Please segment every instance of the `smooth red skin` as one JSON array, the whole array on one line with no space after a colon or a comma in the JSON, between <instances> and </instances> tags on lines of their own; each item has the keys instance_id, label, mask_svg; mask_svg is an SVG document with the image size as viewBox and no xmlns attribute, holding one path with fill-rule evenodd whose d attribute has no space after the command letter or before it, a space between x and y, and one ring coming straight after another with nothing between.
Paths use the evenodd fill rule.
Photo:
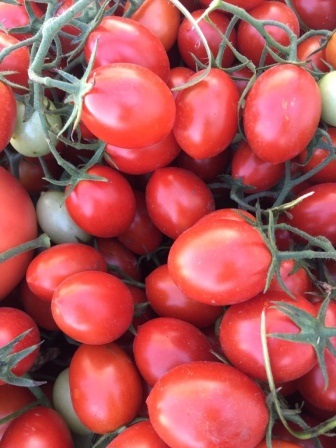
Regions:
<instances>
[{"instance_id":1,"label":"smooth red skin","mask_svg":"<svg viewBox=\"0 0 336 448\"><path fill-rule=\"evenodd\" d=\"M84 55L87 63L89 60L97 41L98 43L93 68L118 62L133 63L147 68L155 73L166 82L168 78L170 69L170 64L167 53L161 41L142 24L132 19L114 16L106 16L97 27L90 34L84 46Z\"/></svg>"},{"instance_id":2,"label":"smooth red skin","mask_svg":"<svg viewBox=\"0 0 336 448\"><path fill-rule=\"evenodd\" d=\"M148 384L152 386L170 370L179 365L195 361L214 361L215 357L211 352L211 344L205 335L196 327L189 323L182 320L168 317L159 317L150 320L139 327L133 343L133 353L136 364L142 376Z\"/></svg>"},{"instance_id":3,"label":"smooth red skin","mask_svg":"<svg viewBox=\"0 0 336 448\"><path fill-rule=\"evenodd\" d=\"M322 46L325 38L321 35L315 35L309 37L297 46L297 56L298 60L303 61L307 61L307 65L305 67L312 70L317 69L323 72L328 72L329 70L327 66L323 61L327 60L326 59L326 49L324 48L318 51L315 51Z\"/></svg>"},{"instance_id":4,"label":"smooth red skin","mask_svg":"<svg viewBox=\"0 0 336 448\"><path fill-rule=\"evenodd\" d=\"M136 280L141 280L142 276L141 269L139 266L138 260L134 253L131 252L128 248L115 238L96 238L97 249L103 256L105 260L108 265L108 271L112 274L119 278L122 278L122 274L120 274L116 271L112 269L112 266L115 266L122 271L131 277Z\"/></svg>"},{"instance_id":5,"label":"smooth red skin","mask_svg":"<svg viewBox=\"0 0 336 448\"><path fill-rule=\"evenodd\" d=\"M181 85L185 84L192 75L196 72L187 67L182 66L172 67L171 69L168 77L167 84L170 89L181 86ZM175 99L179 91L177 90L172 92Z\"/></svg>"},{"instance_id":6,"label":"smooth red skin","mask_svg":"<svg viewBox=\"0 0 336 448\"><path fill-rule=\"evenodd\" d=\"M56 289L51 300L51 309L54 320L61 330L70 337L82 343L95 345L111 343L126 332L133 319L134 308L132 296L127 286L118 278L108 273L96 271L84 271L68 276Z\"/></svg>"},{"instance_id":7,"label":"smooth red skin","mask_svg":"<svg viewBox=\"0 0 336 448\"><path fill-rule=\"evenodd\" d=\"M0 326L1 330L0 337L0 347L3 347L8 344L14 339L26 331L31 330L23 339L16 344L11 353L15 353L40 343L40 332L34 320L25 312L15 308L9 307L0 307ZM39 353L39 346L33 352L17 363L11 371L17 376L21 376L27 372L33 365ZM1 379L0 384L4 384Z\"/></svg>"},{"instance_id":8,"label":"smooth red skin","mask_svg":"<svg viewBox=\"0 0 336 448\"><path fill-rule=\"evenodd\" d=\"M0 22L5 29L8 30L10 35L12 35L21 41L32 36L29 34L10 31L12 27L13 28L18 28L27 26L30 22L29 16L26 9L24 5L18 5L1 2L0 5ZM30 2L30 6L31 6L34 12L37 17L42 17L42 12L36 2ZM21 4L24 2L19 0Z\"/></svg>"},{"instance_id":9,"label":"smooth red skin","mask_svg":"<svg viewBox=\"0 0 336 448\"><path fill-rule=\"evenodd\" d=\"M254 448L264 436L269 416L265 401L265 396L257 384L243 373L231 366L217 362L198 361L178 366L170 371L155 384L148 397L147 402L150 420L155 430L164 441L172 448L217 448L222 445L228 448Z\"/></svg>"},{"instance_id":10,"label":"smooth red skin","mask_svg":"<svg viewBox=\"0 0 336 448\"><path fill-rule=\"evenodd\" d=\"M247 142L255 153L263 160L276 164L290 160L304 150L312 138L317 128L320 119L321 109L321 96L316 82L312 76L301 67L290 64L279 64L263 72L253 85L247 96L244 110L243 121Z\"/></svg>"},{"instance_id":11,"label":"smooth red skin","mask_svg":"<svg viewBox=\"0 0 336 448\"><path fill-rule=\"evenodd\" d=\"M183 60L188 67L195 70L197 66L192 54L203 64L208 64L208 58L206 50L197 32L188 18L184 18L180 26L177 41L180 54ZM207 41L214 58L216 58L222 41L222 35L226 33L230 20L221 11L212 11L207 16L214 25L211 24L204 19L197 22ZM221 66L226 68L231 66L235 58L231 49L228 47L224 50ZM237 40L236 31L233 29L229 37L229 42L236 48ZM191 13L192 17L197 21L203 14L206 9L199 9Z\"/></svg>"},{"instance_id":12,"label":"smooth red skin","mask_svg":"<svg viewBox=\"0 0 336 448\"><path fill-rule=\"evenodd\" d=\"M6 79L12 82L24 87L28 88L28 69L30 61L30 55L29 51L27 47L22 47L13 51L0 62L0 71L13 71L18 72L8 75L6 75ZM13 36L9 35L2 31L0 33L0 51L1 51L11 46L19 43L19 40ZM20 88L12 88L16 93L23 94L28 91Z\"/></svg>"},{"instance_id":13,"label":"smooth red skin","mask_svg":"<svg viewBox=\"0 0 336 448\"><path fill-rule=\"evenodd\" d=\"M176 239L170 250L168 258L168 269L173 280L186 296L204 303L215 305L226 305L245 301L253 297L264 289L267 275L271 260L270 253L257 230L247 223L228 219L213 219L198 223L186 231ZM257 264L251 260L258 260Z\"/></svg>"},{"instance_id":14,"label":"smooth red skin","mask_svg":"<svg viewBox=\"0 0 336 448\"><path fill-rule=\"evenodd\" d=\"M243 210L231 208L222 208L210 213L199 220L196 224L201 224L207 222L211 222L216 219L225 220L230 220L242 222L256 221L256 217L249 212Z\"/></svg>"},{"instance_id":15,"label":"smooth red skin","mask_svg":"<svg viewBox=\"0 0 336 448\"><path fill-rule=\"evenodd\" d=\"M46 407L38 406L26 412L15 419L9 426L0 442L0 448L11 448L15 447L30 448L37 446L40 448L73 448L74 446L72 437L70 431L63 418L55 410Z\"/></svg>"},{"instance_id":16,"label":"smooth red skin","mask_svg":"<svg viewBox=\"0 0 336 448\"><path fill-rule=\"evenodd\" d=\"M266 191L272 188L280 181L284 174L285 170L285 163L272 164L261 159L256 155L245 141L243 141L238 144L237 148L232 157L231 174L234 179L241 179L244 184L253 187L251 188L247 187L244 191L251 193Z\"/></svg>"},{"instance_id":17,"label":"smooth red skin","mask_svg":"<svg viewBox=\"0 0 336 448\"><path fill-rule=\"evenodd\" d=\"M154 223L149 214L146 204L145 193L135 190L134 191L136 202L136 210L134 218L129 227L122 233L118 235L118 240L134 253L138 255L144 255L155 251L160 245L164 236Z\"/></svg>"},{"instance_id":18,"label":"smooth red skin","mask_svg":"<svg viewBox=\"0 0 336 448\"><path fill-rule=\"evenodd\" d=\"M88 84L93 86L83 98L83 105L81 120L94 135L107 143L126 148L141 148L158 142L170 133L174 124L176 108L173 96L170 90L163 80L149 69L131 63L116 63L99 67L92 71L88 79Z\"/></svg>"},{"instance_id":19,"label":"smooth red skin","mask_svg":"<svg viewBox=\"0 0 336 448\"><path fill-rule=\"evenodd\" d=\"M0 253L36 238L37 234L37 223L35 209L30 197L18 181L9 173L4 168L0 167L0 190L1 194L0 213ZM24 276L28 265L34 253L30 251L21 254L0 264L0 299L2 299L14 289ZM3 121L6 123L8 118L5 112L1 114L0 125ZM0 83L0 98L3 84Z\"/></svg>"},{"instance_id":20,"label":"smooth red skin","mask_svg":"<svg viewBox=\"0 0 336 448\"><path fill-rule=\"evenodd\" d=\"M115 170L109 167L101 165L95 165L88 169L87 173L93 175L105 178L108 181L84 180L80 181L68 196L65 201L66 207L69 214L75 223L85 231L94 236L105 238L115 237L127 229L132 222L134 218L136 207L136 200L132 189L128 181L119 173Z\"/></svg>"},{"instance_id":21,"label":"smooth red skin","mask_svg":"<svg viewBox=\"0 0 336 448\"><path fill-rule=\"evenodd\" d=\"M164 0L145 0L142 4L132 16L132 18L142 24L155 35L159 38L167 51L171 49L177 39L178 29L180 24L181 16L180 12L170 1ZM125 7L125 12L129 9L130 3L126 0Z\"/></svg>"},{"instance_id":22,"label":"smooth red skin","mask_svg":"<svg viewBox=\"0 0 336 448\"><path fill-rule=\"evenodd\" d=\"M137 175L146 174L169 164L177 157L180 152L180 148L172 131L169 134L157 143L141 148L123 148L108 144L105 146L105 161L112 167L126 174Z\"/></svg>"},{"instance_id":23,"label":"smooth red skin","mask_svg":"<svg viewBox=\"0 0 336 448\"><path fill-rule=\"evenodd\" d=\"M249 13L252 17L258 20L273 20L284 24L289 27L294 34L299 38L300 32L300 27L298 19L294 12L286 4L276 1L266 1L250 10ZM265 43L265 39L253 26L246 21L240 21L237 31L237 47L240 52L249 59L258 67ZM265 25L265 30L281 45L288 46L290 42L288 34L281 28L269 25ZM273 57L267 53L264 65L268 65L274 63Z\"/></svg>"},{"instance_id":24,"label":"smooth red skin","mask_svg":"<svg viewBox=\"0 0 336 448\"><path fill-rule=\"evenodd\" d=\"M20 285L19 291L20 295L20 299L23 309L35 322L38 326L44 329L51 331L59 331L59 328L55 322L52 316L51 309L51 305L50 301L43 300L36 296L29 288L25 280Z\"/></svg>"},{"instance_id":25,"label":"smooth red skin","mask_svg":"<svg viewBox=\"0 0 336 448\"><path fill-rule=\"evenodd\" d=\"M75 411L80 419L89 429L100 434L111 432L123 425L130 423L137 414L142 400L142 387L140 377L134 364L122 349L115 343L105 345L93 346L84 344L79 347L73 356L70 363L69 378L71 397Z\"/></svg>"},{"instance_id":26,"label":"smooth red skin","mask_svg":"<svg viewBox=\"0 0 336 448\"><path fill-rule=\"evenodd\" d=\"M313 153L308 162L306 162L308 154L308 150L307 149L298 155L298 160L301 165L300 168L303 173L307 173L317 166L325 160L329 154L329 151L326 149L317 147L313 149ZM332 160L325 167L315 174L309 178L309 181L316 183L321 183L336 182L336 160ZM329 127L327 131L330 136L332 144L336 147L336 127Z\"/></svg>"},{"instance_id":27,"label":"smooth red skin","mask_svg":"<svg viewBox=\"0 0 336 448\"><path fill-rule=\"evenodd\" d=\"M195 85L181 91L176 98L176 118L173 130L178 143L185 152L195 159L202 159L215 156L227 148L232 141L238 129L238 124L237 117L239 94L238 90L230 76L219 69L213 68L207 76ZM201 71L189 78L189 81L200 75Z\"/></svg>"},{"instance_id":28,"label":"smooth red skin","mask_svg":"<svg viewBox=\"0 0 336 448\"><path fill-rule=\"evenodd\" d=\"M2 104L3 112L0 119L0 154L2 150L3 151L9 142L13 133L15 127L17 115L17 110L15 98L12 89L4 83L0 81L0 96L2 99Z\"/></svg>"},{"instance_id":29,"label":"smooth red skin","mask_svg":"<svg viewBox=\"0 0 336 448\"><path fill-rule=\"evenodd\" d=\"M336 28L336 17L335 13L336 5L336 0L293 0L292 4L297 14L300 18L309 28L314 29L326 29L331 31Z\"/></svg>"},{"instance_id":30,"label":"smooth red skin","mask_svg":"<svg viewBox=\"0 0 336 448\"><path fill-rule=\"evenodd\" d=\"M249 10L260 4L264 2L266 0L231 0L227 2L227 3L240 7L248 11ZM206 7L210 5L211 1L212 0L201 0L200 3Z\"/></svg>"},{"instance_id":31,"label":"smooth red skin","mask_svg":"<svg viewBox=\"0 0 336 448\"><path fill-rule=\"evenodd\" d=\"M285 441L281 440L272 439L272 448L300 448L300 445ZM267 445L266 440L263 441L254 448L268 448Z\"/></svg>"},{"instance_id":32,"label":"smooth red skin","mask_svg":"<svg viewBox=\"0 0 336 448\"><path fill-rule=\"evenodd\" d=\"M336 183L321 183L308 188L300 192L300 196L313 192L313 194L300 202L291 209L291 217L287 219L288 224L301 230L313 236L323 236L329 239L334 244L336 244Z\"/></svg>"},{"instance_id":33,"label":"smooth red skin","mask_svg":"<svg viewBox=\"0 0 336 448\"><path fill-rule=\"evenodd\" d=\"M97 270L106 272L107 268L105 260L102 254L91 246L79 243L63 243L51 247L39 253L31 262L28 267L26 274L26 281L31 291L42 300L51 301L54 291L60 284L64 280L68 277L74 274L82 271Z\"/></svg>"},{"instance_id":34,"label":"smooth red skin","mask_svg":"<svg viewBox=\"0 0 336 448\"><path fill-rule=\"evenodd\" d=\"M304 295L311 290L312 286L312 281L308 275L307 271L302 267L292 273L295 266L294 260L289 259L281 261L280 266L280 274L283 281L288 290L294 295ZM276 277L277 276L273 276L269 286L268 291L283 291Z\"/></svg>"},{"instance_id":35,"label":"smooth red skin","mask_svg":"<svg viewBox=\"0 0 336 448\"><path fill-rule=\"evenodd\" d=\"M141 421L132 425L124 430L114 439L107 446L107 448L130 448L128 447L137 448L170 448L167 444L163 442L154 430L149 420L145 421Z\"/></svg>"},{"instance_id":36,"label":"smooth red skin","mask_svg":"<svg viewBox=\"0 0 336 448\"><path fill-rule=\"evenodd\" d=\"M282 312L274 308L275 302L289 303L313 315L317 315L314 306L307 300L297 295L296 303L285 292L271 291L259 295L244 303L232 305L224 314L219 329L219 337L222 349L229 362L252 377L263 381L267 381L261 342L261 317L263 310L265 311L266 327L266 334L277 333L296 334L300 331L298 326ZM294 380L304 375L316 365L317 359L313 347L309 344L299 343L268 337L268 348L274 381L280 383Z\"/></svg>"},{"instance_id":37,"label":"smooth red skin","mask_svg":"<svg viewBox=\"0 0 336 448\"><path fill-rule=\"evenodd\" d=\"M0 388L0 419L2 419L21 409L25 406L35 401L36 399L34 395L32 394L28 388L11 385L7 384L3 384ZM8 427L12 420L7 422L0 425L0 442L2 438L5 431Z\"/></svg>"},{"instance_id":38,"label":"smooth red skin","mask_svg":"<svg viewBox=\"0 0 336 448\"><path fill-rule=\"evenodd\" d=\"M148 181L145 194L148 213L156 227L164 234L171 238L175 239L194 224L202 217L215 210L215 202L210 190L205 183L195 174L182 168L172 167L165 167L155 171Z\"/></svg>"},{"instance_id":39,"label":"smooth red skin","mask_svg":"<svg viewBox=\"0 0 336 448\"><path fill-rule=\"evenodd\" d=\"M155 312L162 317L169 317L183 320L199 328L207 327L214 324L223 311L223 307L210 305L191 299L184 294L176 285L169 274L167 264L163 264L154 269L145 279L147 299Z\"/></svg>"}]
</instances>

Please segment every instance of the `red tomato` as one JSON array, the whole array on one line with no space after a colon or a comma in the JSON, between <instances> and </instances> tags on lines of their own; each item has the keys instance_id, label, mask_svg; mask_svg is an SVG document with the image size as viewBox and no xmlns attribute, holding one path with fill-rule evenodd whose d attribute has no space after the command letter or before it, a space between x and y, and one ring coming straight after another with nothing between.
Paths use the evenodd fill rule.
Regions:
<instances>
[{"instance_id":1,"label":"red tomato","mask_svg":"<svg viewBox=\"0 0 336 448\"><path fill-rule=\"evenodd\" d=\"M26 412L15 419L8 427L0 443L0 448L11 448L20 446L22 448L31 448L36 445L40 448L73 448L74 446L70 431L62 417L55 410L46 407L38 406Z\"/></svg>"},{"instance_id":2,"label":"red tomato","mask_svg":"<svg viewBox=\"0 0 336 448\"><path fill-rule=\"evenodd\" d=\"M223 311L222 307L210 305L191 299L184 294L176 285L169 274L167 264L163 264L155 269L147 276L145 281L146 285L146 294L152 308L159 316L166 317L170 317L183 320L201 328L213 325Z\"/></svg>"},{"instance_id":3,"label":"red tomato","mask_svg":"<svg viewBox=\"0 0 336 448\"><path fill-rule=\"evenodd\" d=\"M208 58L205 47L198 33L188 18L184 18L179 28L177 41L180 54L183 60L188 67L195 70L198 65L193 56L204 65L208 64ZM203 15L205 9L199 9L191 13L192 17L196 20L204 36L207 41L212 54L216 59L222 43L223 37L229 25L230 21L221 11L213 11L208 14L206 19L197 20ZM226 68L231 66L234 60L234 55L231 49L227 46L222 56L222 59L219 65ZM237 41L236 32L234 28L228 37L230 42L235 48Z\"/></svg>"},{"instance_id":4,"label":"red tomato","mask_svg":"<svg viewBox=\"0 0 336 448\"><path fill-rule=\"evenodd\" d=\"M32 346L40 343L40 333L36 324L30 316L24 312L18 309L9 307L0 307L0 326L1 330L0 339L0 347L3 347L12 342L16 337L29 330L31 331L20 341L15 345L11 353L16 353ZM17 363L11 370L12 373L18 376L24 375L33 365L39 353L39 346L34 351ZM2 379L6 380L6 376L1 376ZM1 379L0 384L4 383Z\"/></svg>"},{"instance_id":5,"label":"red tomato","mask_svg":"<svg viewBox=\"0 0 336 448\"><path fill-rule=\"evenodd\" d=\"M26 274L26 281L31 291L41 299L51 301L54 292L61 282L70 276L78 272L92 270L107 271L106 263L103 256L95 248L79 243L62 243L47 249L37 255L31 262L28 267Z\"/></svg>"},{"instance_id":6,"label":"red tomato","mask_svg":"<svg viewBox=\"0 0 336 448\"><path fill-rule=\"evenodd\" d=\"M3 28L9 31L9 34L15 37L20 40L23 40L32 36L26 33L14 32L10 29L15 28L19 28L29 26L30 22L29 16L25 7L23 1L20 1L21 5L19 4L11 4L3 2L0 3L0 22ZM35 2L29 2L35 14L39 17L43 14Z\"/></svg>"},{"instance_id":7,"label":"red tomato","mask_svg":"<svg viewBox=\"0 0 336 448\"><path fill-rule=\"evenodd\" d=\"M237 115L239 95L238 90L230 76L219 69L213 68L207 76L195 85L180 91L176 99L176 118L174 126L174 133L178 143L185 152L195 159L201 159L215 156L227 148L232 141L237 131L238 125ZM200 75L201 71L190 77L189 81Z\"/></svg>"},{"instance_id":8,"label":"red tomato","mask_svg":"<svg viewBox=\"0 0 336 448\"><path fill-rule=\"evenodd\" d=\"M107 143L126 148L141 148L158 142L170 133L173 127L175 116L175 103L171 91L161 78L147 68L128 63L116 63L99 67L93 71L87 81L91 88L83 98L83 105L81 120L94 135Z\"/></svg>"},{"instance_id":9,"label":"red tomato","mask_svg":"<svg viewBox=\"0 0 336 448\"><path fill-rule=\"evenodd\" d=\"M289 27L298 38L300 34L300 28L298 19L294 11L284 3L277 1L266 1L250 10L249 13L254 19L261 20L267 20L279 22ZM254 26L246 21L241 21L238 27L237 34L237 46L240 52L249 59L257 66L259 66L261 57L265 44L265 39ZM265 30L281 45L288 46L290 42L289 34L280 27L272 25L266 25ZM268 53L263 64L268 65L274 62L273 57Z\"/></svg>"},{"instance_id":10,"label":"red tomato","mask_svg":"<svg viewBox=\"0 0 336 448\"><path fill-rule=\"evenodd\" d=\"M133 363L123 350L115 342L105 345L93 346L84 344L79 347L72 358L70 364L69 379L71 396L74 409L82 423L94 432L101 434L114 431L122 425L128 424L136 415L140 407L142 399L142 387L140 377Z\"/></svg>"},{"instance_id":11,"label":"red tomato","mask_svg":"<svg viewBox=\"0 0 336 448\"><path fill-rule=\"evenodd\" d=\"M27 47L24 46L13 51L3 59L0 63L0 71L11 71L16 72L5 76L7 80L14 83L27 88L28 86L28 70L30 59L30 55L29 51ZM1 51L11 46L19 43L19 40L12 36L0 30L0 51ZM12 89L21 95L25 93L26 91L20 88L21 87L17 87Z\"/></svg>"},{"instance_id":12,"label":"red tomato","mask_svg":"<svg viewBox=\"0 0 336 448\"><path fill-rule=\"evenodd\" d=\"M195 361L215 361L214 355L211 352L211 346L210 342L204 334L196 327L189 323L179 319L164 317L159 317L150 320L139 327L133 343L133 353L136 364L142 376L148 384L152 386L170 370L179 365Z\"/></svg>"},{"instance_id":13,"label":"red tomato","mask_svg":"<svg viewBox=\"0 0 336 448\"><path fill-rule=\"evenodd\" d=\"M4 83L0 81L0 93L2 100L2 105L3 109L2 118L0 122L0 152L4 150L11 138L15 127L17 115L17 109L14 95L12 89Z\"/></svg>"},{"instance_id":14,"label":"red tomato","mask_svg":"<svg viewBox=\"0 0 336 448\"><path fill-rule=\"evenodd\" d=\"M51 309L54 320L60 329L70 337L82 343L95 345L100 344L106 344L115 340L125 333L132 322L134 310L132 296L127 286L118 278L108 273L97 271L83 271L67 277L56 289L51 300Z\"/></svg>"},{"instance_id":15,"label":"red tomato","mask_svg":"<svg viewBox=\"0 0 336 448\"><path fill-rule=\"evenodd\" d=\"M105 238L114 237L126 230L129 226L134 218L136 206L135 197L132 189L129 183L121 174L109 167L99 165L95 165L87 170L88 174L104 178L108 181L103 181L90 179L80 181L67 197L65 203L68 213L76 224L86 232L92 235Z\"/></svg>"},{"instance_id":16,"label":"red tomato","mask_svg":"<svg viewBox=\"0 0 336 448\"><path fill-rule=\"evenodd\" d=\"M191 76L196 73L194 71L186 67L182 66L171 68L167 82L168 87L171 89L178 87L186 83ZM174 98L176 98L178 91L172 91Z\"/></svg>"},{"instance_id":17,"label":"red tomato","mask_svg":"<svg viewBox=\"0 0 336 448\"><path fill-rule=\"evenodd\" d=\"M234 71L230 72L230 75L237 87L241 96L244 90L247 86L249 81L253 74L253 72L247 67L242 67L244 68L234 70Z\"/></svg>"},{"instance_id":18,"label":"red tomato","mask_svg":"<svg viewBox=\"0 0 336 448\"><path fill-rule=\"evenodd\" d=\"M282 312L276 309L276 303L290 303L298 308L307 312L312 315L317 315L314 306L307 300L299 296L295 302L284 292L273 291L261 294L246 302L233 305L225 312L220 324L219 333L220 342L225 355L232 364L254 378L263 381L267 381L261 342L261 315L263 310L265 311L266 327L266 334L276 333L295 334L300 332L298 326ZM277 383L287 382L299 378L313 368L317 361L316 355L313 346L307 343L288 341L269 336L267 339L269 355L274 379Z\"/></svg>"},{"instance_id":19,"label":"red tomato","mask_svg":"<svg viewBox=\"0 0 336 448\"><path fill-rule=\"evenodd\" d=\"M321 183L306 189L300 192L300 195L304 195L309 193L313 193L312 195L306 198L292 208L290 212L291 217L287 219L288 224L301 230L313 236L323 236L329 239L334 244L336 244L336 183Z\"/></svg>"},{"instance_id":20,"label":"red tomato","mask_svg":"<svg viewBox=\"0 0 336 448\"><path fill-rule=\"evenodd\" d=\"M290 259L281 261L280 266L280 275L285 285L289 291L294 295L304 295L311 290L312 286L312 282L305 268L301 267L296 270L295 267L295 261ZM271 281L268 291L283 291L283 290L275 275Z\"/></svg>"},{"instance_id":21,"label":"red tomato","mask_svg":"<svg viewBox=\"0 0 336 448\"><path fill-rule=\"evenodd\" d=\"M222 445L228 448L254 448L265 435L266 428L269 416L263 391L249 377L237 369L219 362L198 361L178 366L167 373L155 384L147 399L150 420L155 430L164 441L172 448L217 448Z\"/></svg>"},{"instance_id":22,"label":"red tomato","mask_svg":"<svg viewBox=\"0 0 336 448\"><path fill-rule=\"evenodd\" d=\"M213 180L219 175L224 173L226 169L230 159L231 154L229 150L221 152L215 156L210 158L200 159L195 159L190 156L183 151L182 150L176 159L175 164L179 167L191 171L204 181L208 181Z\"/></svg>"},{"instance_id":23,"label":"red tomato","mask_svg":"<svg viewBox=\"0 0 336 448\"><path fill-rule=\"evenodd\" d=\"M326 49L324 48L319 49L323 44L326 38L318 34L309 37L299 44L297 48L297 54L298 60L303 61L307 61L307 65L304 67L313 70L319 70L323 72L329 71L327 66L324 62L326 59Z\"/></svg>"},{"instance_id":24,"label":"red tomato","mask_svg":"<svg viewBox=\"0 0 336 448\"><path fill-rule=\"evenodd\" d=\"M84 55L88 63L97 41L97 49L95 55L93 68L118 62L123 62L136 64L148 68L165 81L167 81L170 69L170 65L167 53L159 38L153 34L144 26L140 23L132 19L114 16L106 16L97 27L89 35L84 47Z\"/></svg>"},{"instance_id":25,"label":"red tomato","mask_svg":"<svg viewBox=\"0 0 336 448\"><path fill-rule=\"evenodd\" d=\"M289 442L282 440L272 439L272 448L301 448L301 446L300 445ZM254 448L268 448L266 441L265 439Z\"/></svg>"},{"instance_id":26,"label":"red tomato","mask_svg":"<svg viewBox=\"0 0 336 448\"><path fill-rule=\"evenodd\" d=\"M321 29L334 30L336 27L336 17L335 13L336 5L336 0L293 0L292 4L297 14L304 23L306 25L310 28L315 29Z\"/></svg>"},{"instance_id":27,"label":"red tomato","mask_svg":"<svg viewBox=\"0 0 336 448\"><path fill-rule=\"evenodd\" d=\"M307 71L300 67L292 64L279 64L262 73L252 87L247 96L243 118L247 141L253 150L261 159L275 164L290 160L304 150L313 136L319 123L321 112L321 96L315 80Z\"/></svg>"},{"instance_id":28,"label":"red tomato","mask_svg":"<svg viewBox=\"0 0 336 448\"><path fill-rule=\"evenodd\" d=\"M167 444L163 442L154 430L153 427L149 421L141 421L132 425L124 430L114 439L109 444L106 448L170 448Z\"/></svg>"},{"instance_id":29,"label":"red tomato","mask_svg":"<svg viewBox=\"0 0 336 448\"><path fill-rule=\"evenodd\" d=\"M271 255L258 230L246 222L236 220L207 217L187 230L176 239L170 250L168 258L168 269L173 280L182 291L189 297L202 302L214 305L225 305L245 301L253 297L264 289L268 270L271 262ZM258 259L258 264L252 261Z\"/></svg>"},{"instance_id":30,"label":"red tomato","mask_svg":"<svg viewBox=\"0 0 336 448\"><path fill-rule=\"evenodd\" d=\"M163 233L171 238L175 239L194 224L205 215L215 210L215 202L210 190L204 182L192 172L176 167L164 167L156 170L150 178L146 188L146 201L148 213L154 223Z\"/></svg>"},{"instance_id":31,"label":"red tomato","mask_svg":"<svg viewBox=\"0 0 336 448\"><path fill-rule=\"evenodd\" d=\"M17 180L9 173L4 168L0 167L0 190L1 194L0 213L0 253L33 239L37 237L37 225L35 209L31 200L28 194ZM2 299L15 288L24 276L28 265L33 255L31 251L19 255L0 264L0 299ZM6 111L2 116L6 125L6 119L9 117ZM4 84L0 83L0 92L4 86L6 92L7 88ZM4 102L5 97L1 96Z\"/></svg>"}]
</instances>

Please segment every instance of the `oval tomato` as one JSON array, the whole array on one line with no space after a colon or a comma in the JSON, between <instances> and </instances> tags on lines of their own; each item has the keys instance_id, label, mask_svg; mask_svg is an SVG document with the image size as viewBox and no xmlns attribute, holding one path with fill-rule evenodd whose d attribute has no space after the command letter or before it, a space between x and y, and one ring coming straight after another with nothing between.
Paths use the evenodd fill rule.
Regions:
<instances>
[{"instance_id":1,"label":"oval tomato","mask_svg":"<svg viewBox=\"0 0 336 448\"><path fill-rule=\"evenodd\" d=\"M28 88L28 70L30 58L30 54L27 47L24 46L13 51L4 58L2 60L0 63L0 71L10 71L15 72L5 76L7 80L18 85L19 86L12 89L17 93L23 95L27 91L19 87ZM8 48L19 43L18 39L0 30L0 52Z\"/></svg>"},{"instance_id":2,"label":"oval tomato","mask_svg":"<svg viewBox=\"0 0 336 448\"><path fill-rule=\"evenodd\" d=\"M138 422L130 426L121 432L106 448L130 448L128 447L137 448L170 448L167 444L163 442L154 430L150 422L148 420Z\"/></svg>"},{"instance_id":3,"label":"oval tomato","mask_svg":"<svg viewBox=\"0 0 336 448\"><path fill-rule=\"evenodd\" d=\"M297 14L304 23L304 24L310 28L318 30L321 29L334 30L336 27L336 17L335 12L336 4L336 0L293 0L292 4Z\"/></svg>"},{"instance_id":4,"label":"oval tomato","mask_svg":"<svg viewBox=\"0 0 336 448\"><path fill-rule=\"evenodd\" d=\"M305 67L311 70L319 70L323 72L327 72L328 68L324 61L326 61L326 49L322 47L325 41L325 37L317 34L309 37L299 44L297 48L297 54L298 60L307 62L307 65Z\"/></svg>"}]
</instances>

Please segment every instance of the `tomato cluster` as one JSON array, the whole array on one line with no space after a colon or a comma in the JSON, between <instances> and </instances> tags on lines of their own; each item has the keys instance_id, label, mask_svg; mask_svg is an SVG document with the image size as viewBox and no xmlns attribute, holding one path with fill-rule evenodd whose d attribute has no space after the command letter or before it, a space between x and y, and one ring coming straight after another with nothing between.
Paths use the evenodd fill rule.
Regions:
<instances>
[{"instance_id":1,"label":"tomato cluster","mask_svg":"<svg viewBox=\"0 0 336 448\"><path fill-rule=\"evenodd\" d=\"M336 0L152 0L119 2L115 0L5 0L0 3L0 93L3 111L0 123L0 448L94 448L330 448L335 445L336 371Z\"/></svg>"}]
</instances>

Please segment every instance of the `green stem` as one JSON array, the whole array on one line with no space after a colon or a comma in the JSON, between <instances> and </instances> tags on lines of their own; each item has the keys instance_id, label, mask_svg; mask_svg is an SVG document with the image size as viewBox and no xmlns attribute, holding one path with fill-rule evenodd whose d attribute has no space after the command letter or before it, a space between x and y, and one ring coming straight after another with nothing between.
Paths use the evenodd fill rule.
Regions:
<instances>
[{"instance_id":1,"label":"green stem","mask_svg":"<svg viewBox=\"0 0 336 448\"><path fill-rule=\"evenodd\" d=\"M39 248L43 248L42 247L46 248L50 247L50 238L45 234L41 234L39 237L34 240L24 243L7 250L7 251L1 253L0 256L0 264L22 253Z\"/></svg>"}]
</instances>

